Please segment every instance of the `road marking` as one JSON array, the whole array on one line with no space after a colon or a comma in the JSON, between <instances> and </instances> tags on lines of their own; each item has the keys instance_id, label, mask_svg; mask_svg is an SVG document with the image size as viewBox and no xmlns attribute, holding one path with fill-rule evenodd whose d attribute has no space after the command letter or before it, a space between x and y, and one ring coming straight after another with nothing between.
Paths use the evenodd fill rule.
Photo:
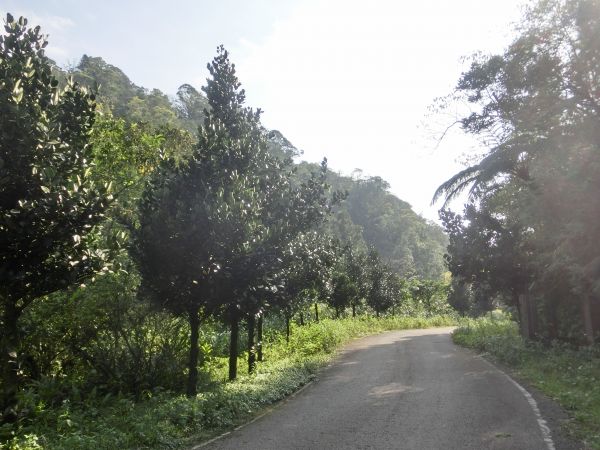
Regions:
<instances>
[{"instance_id":1,"label":"road marking","mask_svg":"<svg viewBox=\"0 0 600 450\"><path fill-rule=\"evenodd\" d=\"M510 376L482 356L478 356L485 362L503 375L523 394L534 413L544 441L548 449L549 450L555 450L555 445L552 439L550 429L546 421L542 416L536 401L530 393L522 386Z\"/></svg>"}]
</instances>

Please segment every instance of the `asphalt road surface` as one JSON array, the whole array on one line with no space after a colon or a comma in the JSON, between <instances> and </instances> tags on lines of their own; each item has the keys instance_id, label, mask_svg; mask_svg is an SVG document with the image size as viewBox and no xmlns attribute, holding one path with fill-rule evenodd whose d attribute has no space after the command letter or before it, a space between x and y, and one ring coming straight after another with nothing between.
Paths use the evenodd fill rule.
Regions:
<instances>
[{"instance_id":1,"label":"asphalt road surface","mask_svg":"<svg viewBox=\"0 0 600 450\"><path fill-rule=\"evenodd\" d=\"M554 440L555 430L549 430L544 417L545 412L527 392L502 372L470 351L455 346L450 339L451 328L390 332L357 340L347 347L333 365L322 371L315 382L299 394L260 419L209 444L207 449L416 449L508 449L512 450L578 448Z\"/></svg>"}]
</instances>

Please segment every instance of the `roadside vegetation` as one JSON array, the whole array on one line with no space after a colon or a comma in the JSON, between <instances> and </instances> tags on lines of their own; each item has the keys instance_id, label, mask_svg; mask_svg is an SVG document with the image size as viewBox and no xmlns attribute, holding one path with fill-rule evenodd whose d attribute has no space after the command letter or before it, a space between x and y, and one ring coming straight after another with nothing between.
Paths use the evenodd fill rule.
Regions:
<instances>
[{"instance_id":1,"label":"roadside vegetation","mask_svg":"<svg viewBox=\"0 0 600 450\"><path fill-rule=\"evenodd\" d=\"M461 214L444 209L439 214L449 238L446 261L452 276L451 303L464 314L481 314L503 304L514 312L522 333L527 339L592 344L600 333L600 204L598 193L600 182L600 110L598 101L600 48L600 2L596 0L545 0L530 2L524 10L512 41L504 51L491 55L477 54L472 57L470 67L459 78L454 92L440 103L440 107L460 111L456 123L462 130L480 141L483 151L464 169L440 185L434 197L450 201L463 191L470 196Z\"/></svg>"},{"instance_id":2,"label":"roadside vegetation","mask_svg":"<svg viewBox=\"0 0 600 450\"><path fill-rule=\"evenodd\" d=\"M544 344L538 341L526 341L520 335L517 323L496 311L495 316L475 319L463 319L460 326L453 334L454 343L474 349L514 370L518 377L525 380L556 401L568 412L572 420L566 424L568 430L593 448L600 448L600 388L598 381L600 374L600 347L596 345L581 347L558 341Z\"/></svg>"},{"instance_id":3,"label":"roadside vegetation","mask_svg":"<svg viewBox=\"0 0 600 450\"><path fill-rule=\"evenodd\" d=\"M312 380L320 369L335 356L335 351L351 339L382 331L452 325L456 323L455 316L413 317L380 317L363 316L354 318L335 319L327 318L302 326L293 323L288 343L284 330L274 333L265 341L264 361L258 365L253 374L244 374L233 382L227 382L227 357L207 355L200 376L198 396L190 397L159 389L143 392L139 400L129 395L102 394L97 391L84 394L73 390L65 400L53 407L48 406L58 386L51 380L44 380L22 393L22 406L31 410L33 420L25 421L12 438L2 448L31 450L41 448L64 449L95 448L99 449L132 448L184 448L227 430L248 420L268 406L284 398ZM246 358L248 354L241 354L240 363ZM324 309L324 314L331 315L333 311ZM218 340L218 335L204 337ZM204 342L203 347L208 349L208 342Z\"/></svg>"}]
</instances>

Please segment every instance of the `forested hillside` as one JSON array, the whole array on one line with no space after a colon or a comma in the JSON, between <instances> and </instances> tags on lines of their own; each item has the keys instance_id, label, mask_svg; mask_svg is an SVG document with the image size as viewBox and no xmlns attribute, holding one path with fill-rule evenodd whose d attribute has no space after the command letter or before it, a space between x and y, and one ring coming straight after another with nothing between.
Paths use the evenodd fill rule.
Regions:
<instances>
[{"instance_id":1,"label":"forested hillside","mask_svg":"<svg viewBox=\"0 0 600 450\"><path fill-rule=\"evenodd\" d=\"M374 247L388 264L404 277L416 276L428 279L440 279L445 269L443 257L447 243L447 237L439 226L420 217L412 210L410 205L389 192L389 184L379 177L348 177L331 173L329 179L333 187L349 192L346 201L335 211L328 225L330 232L342 240L349 240L364 248Z\"/></svg>"},{"instance_id":2,"label":"forested hillside","mask_svg":"<svg viewBox=\"0 0 600 450\"><path fill-rule=\"evenodd\" d=\"M330 232L344 242L350 240L364 250L374 246L384 261L402 276L416 276L428 279L439 279L445 270L443 256L448 241L440 227L418 216L409 205L389 192L389 184L379 177L354 177L339 175L333 167L328 173L328 182L336 189L349 192L347 199L337 206L327 227ZM193 137L204 117L204 111L208 106L205 95L188 84L181 85L174 98L170 98L157 89L147 89L136 85L118 68L109 64L101 58L84 55L79 63L69 74L84 85L98 89L100 103L116 116L132 122L142 122L157 126L168 124L189 131ZM282 156L297 156L301 153L278 131L274 130L269 133L272 152ZM318 167L313 164L301 163L298 172L304 174ZM63 79L67 74L56 68Z\"/></svg>"}]
</instances>

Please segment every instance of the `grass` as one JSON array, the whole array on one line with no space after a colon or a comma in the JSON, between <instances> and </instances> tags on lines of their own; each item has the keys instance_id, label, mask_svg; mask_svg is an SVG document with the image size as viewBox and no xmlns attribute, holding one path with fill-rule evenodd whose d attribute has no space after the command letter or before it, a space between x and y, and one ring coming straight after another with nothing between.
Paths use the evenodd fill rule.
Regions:
<instances>
[{"instance_id":1,"label":"grass","mask_svg":"<svg viewBox=\"0 0 600 450\"><path fill-rule=\"evenodd\" d=\"M537 343L527 343L519 336L517 324L505 318L486 319L466 320L453 334L454 341L459 344L485 353L515 370L517 374L563 406L573 419L567 426L568 430L592 448L600 449L600 346L587 347L578 349L564 344L557 343L547 346Z\"/></svg>"},{"instance_id":2,"label":"grass","mask_svg":"<svg viewBox=\"0 0 600 450\"><path fill-rule=\"evenodd\" d=\"M430 318L388 317L379 319L368 317L336 320L326 319L302 327L293 326L289 344L281 334L275 335L265 348L265 362L259 364L254 374L241 376L234 382L226 382L226 359L214 358L205 369L211 376L198 396L191 398L167 392L148 392L143 401L135 402L131 398L91 395L79 403L64 402L59 408L46 408L42 405L34 405L38 409L33 423L23 424L9 441L0 445L0 449L21 450L48 449L107 449L152 448L169 449L183 448L216 435L250 419L270 405L286 397L313 379L317 371L333 358L336 350L353 338L390 330L453 325L456 320L448 315ZM245 371L244 354L239 361L240 372Z\"/></svg>"}]
</instances>

